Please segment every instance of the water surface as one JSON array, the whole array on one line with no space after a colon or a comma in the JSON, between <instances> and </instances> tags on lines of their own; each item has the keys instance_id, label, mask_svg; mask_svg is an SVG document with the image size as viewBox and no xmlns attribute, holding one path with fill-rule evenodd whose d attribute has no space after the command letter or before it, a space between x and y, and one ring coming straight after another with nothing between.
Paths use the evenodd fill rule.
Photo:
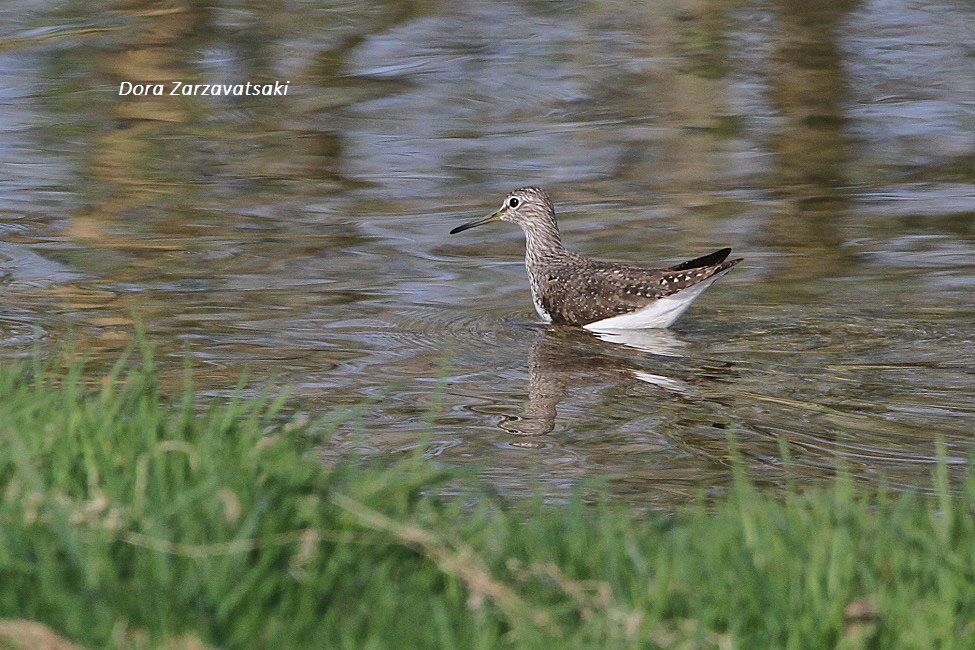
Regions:
<instances>
[{"instance_id":1,"label":"water surface","mask_svg":"<svg viewBox=\"0 0 975 650\"><path fill-rule=\"evenodd\" d=\"M297 407L313 415L368 401L362 415L321 445L325 458L350 451L393 456L422 446L447 463L474 467L506 494L562 497L587 476L610 476L613 492L642 503L662 506L729 483L729 438L735 439L757 481L814 484L832 476L839 460L861 480L924 488L940 438L956 473L969 454L975 420L975 10L970 2L507 2L183 2L12 2L0 14L0 351L6 359L72 337L96 363L112 361L131 339L134 318L146 324L173 386L189 354L204 395L228 395L245 369L255 390L267 382L294 385ZM582 331L538 325L525 280L521 233L506 224L448 237L450 227L495 209L508 189L542 184L555 196L565 242L582 253L638 263L674 262L728 245L747 260L705 294L672 330L602 340ZM118 97L120 81L195 82L291 81L287 98Z\"/></svg>"}]
</instances>

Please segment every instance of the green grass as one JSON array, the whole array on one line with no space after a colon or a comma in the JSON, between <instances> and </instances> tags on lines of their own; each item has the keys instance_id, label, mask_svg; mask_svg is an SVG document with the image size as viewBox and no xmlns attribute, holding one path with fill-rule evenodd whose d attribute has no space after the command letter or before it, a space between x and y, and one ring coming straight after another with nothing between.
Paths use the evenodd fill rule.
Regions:
<instances>
[{"instance_id":1,"label":"green grass","mask_svg":"<svg viewBox=\"0 0 975 650\"><path fill-rule=\"evenodd\" d=\"M0 368L0 619L36 621L81 645L134 647L200 643L224 647L700 647L971 647L975 632L975 481L968 481L950 497L942 469L935 477L936 497L868 495L841 479L830 490L781 496L763 494L741 479L729 498L667 515L645 516L611 504L548 506L531 499L506 507L474 489L459 499L437 498L438 488L454 475L412 455L383 467L352 460L327 468L313 454L317 430L272 425L276 403L265 401L215 401L201 414L190 391L169 401L161 395L148 360L141 366L93 380L75 364L67 375L16 364Z\"/></svg>"}]
</instances>

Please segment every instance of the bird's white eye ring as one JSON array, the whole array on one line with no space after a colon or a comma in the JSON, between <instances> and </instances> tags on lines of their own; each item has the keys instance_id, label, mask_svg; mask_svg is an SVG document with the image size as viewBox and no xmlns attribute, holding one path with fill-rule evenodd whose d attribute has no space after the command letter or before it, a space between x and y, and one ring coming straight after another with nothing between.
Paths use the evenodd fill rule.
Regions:
<instances>
[{"instance_id":1,"label":"bird's white eye ring","mask_svg":"<svg viewBox=\"0 0 975 650\"><path fill-rule=\"evenodd\" d=\"M519 199L516 197L511 197L508 201L508 206L511 208L517 208L520 203Z\"/></svg>"}]
</instances>

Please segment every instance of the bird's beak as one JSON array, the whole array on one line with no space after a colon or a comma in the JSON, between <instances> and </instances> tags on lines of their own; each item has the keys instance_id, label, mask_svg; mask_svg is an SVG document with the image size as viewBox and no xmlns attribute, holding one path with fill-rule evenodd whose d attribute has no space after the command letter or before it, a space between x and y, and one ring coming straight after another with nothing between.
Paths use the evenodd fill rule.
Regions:
<instances>
[{"instance_id":1,"label":"bird's beak","mask_svg":"<svg viewBox=\"0 0 975 650\"><path fill-rule=\"evenodd\" d=\"M503 213L503 208L502 208L488 216L456 227L450 231L450 234L456 234L466 230L492 222L500 219Z\"/></svg>"}]
</instances>

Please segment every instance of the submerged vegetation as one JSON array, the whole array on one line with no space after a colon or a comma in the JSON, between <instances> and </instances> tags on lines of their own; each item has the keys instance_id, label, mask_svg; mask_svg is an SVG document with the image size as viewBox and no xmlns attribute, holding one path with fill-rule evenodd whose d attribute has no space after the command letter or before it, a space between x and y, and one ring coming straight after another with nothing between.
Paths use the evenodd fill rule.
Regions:
<instances>
[{"instance_id":1,"label":"submerged vegetation","mask_svg":"<svg viewBox=\"0 0 975 650\"><path fill-rule=\"evenodd\" d=\"M504 645L543 647L954 647L975 637L975 480L949 491L945 472L935 472L935 496L868 494L841 478L829 490L781 495L762 494L741 477L729 497L669 514L643 515L612 504L552 506L533 500L505 504L472 486L460 497L443 498L438 487L458 475L414 454L381 466L353 459L328 467L313 452L325 428L279 424L280 399L215 401L201 411L190 389L174 400L162 396L148 357L134 367L122 363L96 383L76 364L65 376L31 364L3 364L0 383L0 645L31 645L18 632L42 625L61 638L83 646L158 647L493 647Z\"/></svg>"}]
</instances>

